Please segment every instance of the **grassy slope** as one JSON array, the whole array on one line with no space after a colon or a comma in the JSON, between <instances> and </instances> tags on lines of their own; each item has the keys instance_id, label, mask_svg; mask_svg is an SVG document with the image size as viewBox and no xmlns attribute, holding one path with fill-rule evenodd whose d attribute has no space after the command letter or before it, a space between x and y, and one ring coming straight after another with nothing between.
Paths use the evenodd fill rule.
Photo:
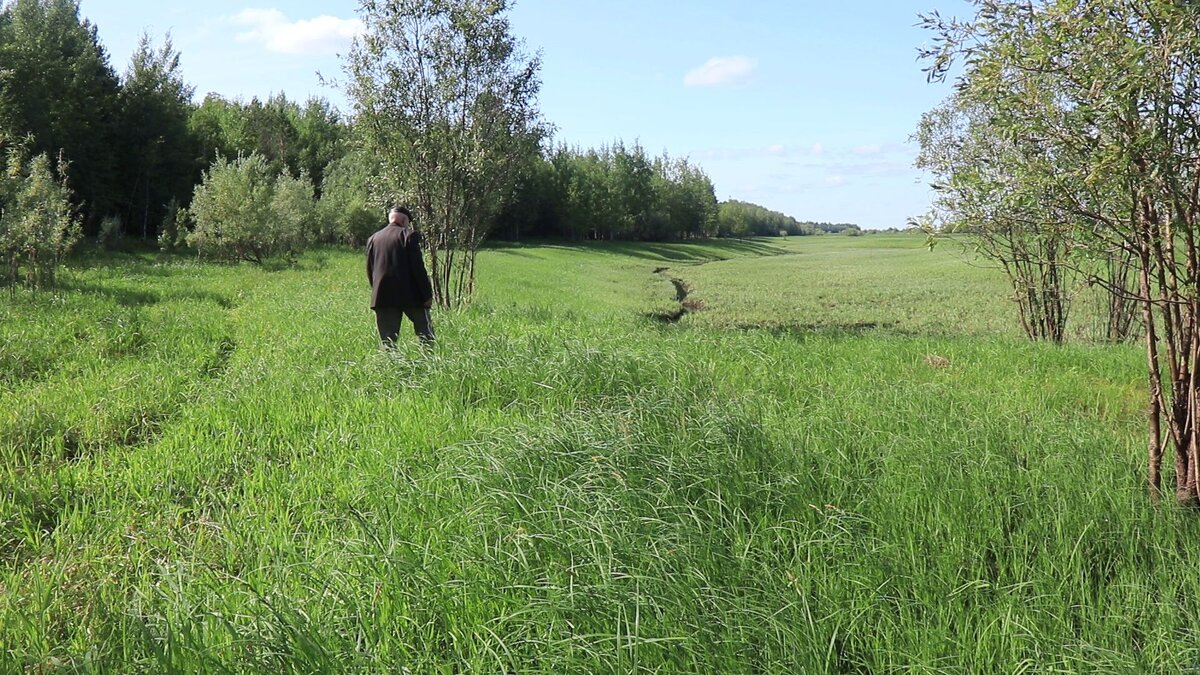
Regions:
<instances>
[{"instance_id":1,"label":"grassy slope","mask_svg":"<svg viewBox=\"0 0 1200 675\"><path fill-rule=\"evenodd\" d=\"M770 259L740 258L679 270L694 294L712 308L690 319L703 326L777 327L855 330L882 328L892 333L991 336L1015 336L1020 334L1011 306L1005 300L1012 292L1001 282L995 270L967 265L950 243L932 255L919 236L858 237L825 237L814 239L793 238L780 245L785 253Z\"/></svg>"},{"instance_id":2,"label":"grassy slope","mask_svg":"<svg viewBox=\"0 0 1200 675\"><path fill-rule=\"evenodd\" d=\"M1030 345L1012 337L1002 281L941 250L929 255L910 238L832 238L681 245L516 246L489 250L480 257L481 297L470 310L435 315L440 344L423 356L412 341L394 358L377 352L357 253L328 252L295 270L266 271L124 257L74 271L65 294L17 297L0 305L0 551L0 671L61 664L83 669L320 670L714 671L1121 669L1175 670L1197 666L1199 526L1191 516L1148 506L1142 481L1140 358L1133 347ZM675 307L670 276L683 279L706 308L668 326L646 317Z\"/></svg>"}]
</instances>

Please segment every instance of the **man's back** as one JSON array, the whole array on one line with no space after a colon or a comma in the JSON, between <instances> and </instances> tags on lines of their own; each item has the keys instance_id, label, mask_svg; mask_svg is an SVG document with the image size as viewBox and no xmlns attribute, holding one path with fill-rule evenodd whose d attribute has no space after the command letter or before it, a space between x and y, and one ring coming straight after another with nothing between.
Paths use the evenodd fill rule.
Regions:
<instances>
[{"instance_id":1,"label":"man's back","mask_svg":"<svg viewBox=\"0 0 1200 675\"><path fill-rule=\"evenodd\" d=\"M420 233L411 227L389 224L371 236L367 244L366 255L367 273L371 288L371 308L386 307L423 307L432 297L432 287L422 258Z\"/></svg>"}]
</instances>

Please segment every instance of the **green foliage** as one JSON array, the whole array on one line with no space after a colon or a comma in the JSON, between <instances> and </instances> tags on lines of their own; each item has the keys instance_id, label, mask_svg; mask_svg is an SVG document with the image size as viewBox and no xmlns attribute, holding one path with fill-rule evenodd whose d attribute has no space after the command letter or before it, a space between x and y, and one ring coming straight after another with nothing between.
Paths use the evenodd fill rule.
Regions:
<instances>
[{"instance_id":1,"label":"green foliage","mask_svg":"<svg viewBox=\"0 0 1200 675\"><path fill-rule=\"evenodd\" d=\"M143 35L121 84L119 99L122 117L118 135L122 202L120 206L127 229L147 239L155 235L155 227L166 219L174 216L167 207L178 208L178 203L189 198L199 173L196 166L196 142L188 128L194 88L184 82L180 68L180 54L175 50L169 34L156 49L147 35Z\"/></svg>"},{"instance_id":2,"label":"green foliage","mask_svg":"<svg viewBox=\"0 0 1200 675\"><path fill-rule=\"evenodd\" d=\"M275 179L271 201L271 210L275 220L276 236L282 239L300 243L294 252L300 250L316 239L316 204L313 185L307 174L302 172L297 178L285 173Z\"/></svg>"},{"instance_id":3,"label":"green foliage","mask_svg":"<svg viewBox=\"0 0 1200 675\"><path fill-rule=\"evenodd\" d=\"M915 165L933 174L936 195L930 212L922 219L931 237L947 237L967 232L981 255L1001 267L1010 280L1021 324L1029 338L1061 342L1066 338L1071 301L1082 283L1070 257L1079 238L1071 232L1075 223L1064 219L1053 205L1051 175L1066 170L1044 154L1040 140L1010 133L998 126L1003 114L992 102L960 94L949 97L940 107L923 115L915 137L921 148ZM1049 96L1049 90L1034 88L1035 95Z\"/></svg>"},{"instance_id":4,"label":"green foliage","mask_svg":"<svg viewBox=\"0 0 1200 675\"><path fill-rule=\"evenodd\" d=\"M617 197L613 185L619 181L614 177L618 165L615 159L615 153L605 148L583 151L560 147L550 158L553 185L559 201L558 216L559 230L571 238L611 239L618 234L618 223L629 223L634 220L630 205L622 203ZM626 178L618 182L630 183L632 179ZM621 166L629 166L631 162L623 162Z\"/></svg>"},{"instance_id":5,"label":"green foliage","mask_svg":"<svg viewBox=\"0 0 1200 675\"><path fill-rule=\"evenodd\" d=\"M101 220L97 233L97 244L102 248L109 250L116 250L122 247L124 243L124 232L121 220L118 216L107 216Z\"/></svg>"},{"instance_id":6,"label":"green foliage","mask_svg":"<svg viewBox=\"0 0 1200 675\"><path fill-rule=\"evenodd\" d=\"M0 282L13 283L22 279L35 287L53 284L57 268L64 257L82 236L71 205L71 193L65 181L56 179L49 158L43 153L29 160L25 144L15 144L7 148L5 172L0 177L0 265Z\"/></svg>"},{"instance_id":7,"label":"green foliage","mask_svg":"<svg viewBox=\"0 0 1200 675\"><path fill-rule=\"evenodd\" d=\"M349 131L348 125L343 121L339 112L327 100L313 97L309 99L302 109L297 108L293 114L292 123L296 131L295 168L297 172L305 172L319 190L323 190L325 172L330 165L347 153L346 139Z\"/></svg>"},{"instance_id":8,"label":"green foliage","mask_svg":"<svg viewBox=\"0 0 1200 675\"><path fill-rule=\"evenodd\" d=\"M1116 295L1135 299L1141 305L1147 354L1149 481L1152 499L1161 495L1163 449L1168 443L1175 453L1175 498L1182 503L1200 504L1200 460L1193 412L1200 403L1200 334L1196 331L1200 302L1195 291L1200 254L1200 132L1196 106L1200 93L1200 4L1186 2L1127 0L1018 3L976 0L977 16L968 22L948 21L933 13L923 21L937 36L927 54L931 79L943 78L956 59L966 64L957 84L958 107L968 115L978 113L978 137L994 140L1004 154L991 152L958 168L962 179L948 187L959 197L981 196L984 207L1014 207L1015 219L1045 242L1061 234L1061 246L1039 255L1053 273L1062 261L1087 254L1086 263L1070 265ZM1003 166L994 172L986 161L998 159ZM1005 222L993 213L985 222Z\"/></svg>"},{"instance_id":9,"label":"green foliage","mask_svg":"<svg viewBox=\"0 0 1200 675\"><path fill-rule=\"evenodd\" d=\"M379 159L380 173L375 202L405 202L414 208L424 233L435 300L446 308L467 302L473 294L476 251L514 192L520 172L537 153L545 132L536 108L540 59L523 54L506 17L509 0L406 0L394 3L365 3L360 10L365 29L346 60L347 88L365 150Z\"/></svg>"},{"instance_id":10,"label":"green foliage","mask_svg":"<svg viewBox=\"0 0 1200 675\"><path fill-rule=\"evenodd\" d=\"M717 204L712 183L703 170L684 159L672 159L667 155L651 160L637 143L631 148L618 141L612 147L587 151L561 146L544 158L536 158L524 171L515 198L501 218L499 237L517 239L522 236L661 241L708 237L716 233Z\"/></svg>"},{"instance_id":11,"label":"green foliage","mask_svg":"<svg viewBox=\"0 0 1200 675\"><path fill-rule=\"evenodd\" d=\"M286 175L276 178L264 157L256 153L231 161L221 158L205 173L203 183L196 188L190 211L195 220L195 229L188 235L187 242L203 256L228 260L243 260L260 263L270 257L285 255L291 257L303 250L312 239L311 222L313 205L312 188L306 177L294 178Z\"/></svg>"},{"instance_id":12,"label":"green foliage","mask_svg":"<svg viewBox=\"0 0 1200 675\"><path fill-rule=\"evenodd\" d=\"M374 206L370 200L370 187L376 162L362 151L353 151L330 163L325 171L318 208L320 240L328 242L338 242L358 247L364 245L368 237L380 227L383 221L381 214L386 205Z\"/></svg>"},{"instance_id":13,"label":"green foliage","mask_svg":"<svg viewBox=\"0 0 1200 675\"><path fill-rule=\"evenodd\" d=\"M235 141L240 138L241 117L238 113L237 103L229 101L213 93L209 93L198 106L193 106L188 119L188 129L195 139L199 147L198 155L202 169L206 169L219 158L237 156L240 150ZM257 150L251 147L245 154Z\"/></svg>"},{"instance_id":14,"label":"green foliage","mask_svg":"<svg viewBox=\"0 0 1200 675\"><path fill-rule=\"evenodd\" d=\"M660 225L650 238L661 240L672 239L704 238L716 235L718 231L718 204L712 182L700 167L691 164L686 158L672 160L665 154L654 162L655 177L654 186L656 194L655 204Z\"/></svg>"},{"instance_id":15,"label":"green foliage","mask_svg":"<svg viewBox=\"0 0 1200 675\"><path fill-rule=\"evenodd\" d=\"M265 102L254 96L248 103L237 100L229 100L215 94L208 94L201 104L192 109L188 121L189 132L197 139L205 167L218 158L257 153L267 159L274 173L288 172L295 175L305 171L317 186L322 185L326 166L346 153L345 138L348 134L348 128L337 111L324 99L312 98L302 107L281 93L271 97Z\"/></svg>"},{"instance_id":16,"label":"green foliage","mask_svg":"<svg viewBox=\"0 0 1200 675\"><path fill-rule=\"evenodd\" d=\"M157 239L159 248L162 252L171 252L185 248L187 244L188 229L187 224L190 216L186 208L179 206L178 202L173 199L164 206L165 215L158 229L158 235Z\"/></svg>"},{"instance_id":17,"label":"green foliage","mask_svg":"<svg viewBox=\"0 0 1200 675\"><path fill-rule=\"evenodd\" d=\"M118 173L115 137L118 106L118 82L92 24L80 19L78 3L73 0L13 0L0 10L0 131L15 139L30 134L35 140L29 152L67 160L67 164L56 169L71 181L74 204L87 206L85 222L95 224L115 204Z\"/></svg>"},{"instance_id":18,"label":"green foliage","mask_svg":"<svg viewBox=\"0 0 1200 675\"><path fill-rule=\"evenodd\" d=\"M766 236L778 236L782 233L789 235L812 235L821 232L839 232L849 228L859 229L855 226L820 223L801 222L790 216L755 204L736 200L729 200L720 203L717 218L717 231L720 236L731 237Z\"/></svg>"}]
</instances>

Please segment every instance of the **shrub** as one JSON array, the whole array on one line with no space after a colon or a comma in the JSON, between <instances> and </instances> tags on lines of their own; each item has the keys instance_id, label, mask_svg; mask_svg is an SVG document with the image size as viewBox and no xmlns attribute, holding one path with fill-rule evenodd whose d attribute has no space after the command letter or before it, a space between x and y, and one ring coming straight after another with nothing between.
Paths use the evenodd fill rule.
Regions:
<instances>
[{"instance_id":1,"label":"shrub","mask_svg":"<svg viewBox=\"0 0 1200 675\"><path fill-rule=\"evenodd\" d=\"M3 283L13 283L22 279L36 287L53 283L58 265L82 235L79 223L74 219L70 201L71 193L65 181L56 179L49 158L44 153L28 160L24 144L18 144L9 148L3 173L0 177L0 258L3 262L0 278Z\"/></svg>"},{"instance_id":2,"label":"shrub","mask_svg":"<svg viewBox=\"0 0 1200 675\"><path fill-rule=\"evenodd\" d=\"M330 164L326 170L322 186L322 196L318 205L319 229L323 241L338 242L353 245L365 244L366 239L382 225L379 209L371 208L368 185L372 171L369 160L360 153L350 153Z\"/></svg>"},{"instance_id":3,"label":"shrub","mask_svg":"<svg viewBox=\"0 0 1200 675\"><path fill-rule=\"evenodd\" d=\"M276 179L271 203L272 211L276 220L275 227L278 237L283 239L289 252L298 252L315 240L314 231L316 203L313 186L306 173L302 172L298 178L285 173Z\"/></svg>"},{"instance_id":4,"label":"shrub","mask_svg":"<svg viewBox=\"0 0 1200 675\"><path fill-rule=\"evenodd\" d=\"M124 235L120 218L115 216L110 216L103 218L100 224L97 236L97 244L103 248L109 250L114 250L120 247L123 242Z\"/></svg>"},{"instance_id":5,"label":"shrub","mask_svg":"<svg viewBox=\"0 0 1200 675\"><path fill-rule=\"evenodd\" d=\"M165 206L165 213L163 221L159 228L158 241L160 250L164 252L170 252L182 249L187 246L187 237L188 233L187 222L189 215L187 209L178 205L177 199L172 198Z\"/></svg>"},{"instance_id":6,"label":"shrub","mask_svg":"<svg viewBox=\"0 0 1200 675\"><path fill-rule=\"evenodd\" d=\"M302 208L301 189L295 183L306 184L306 177L276 179L264 157L256 153L239 157L233 161L219 157L205 174L202 182L195 190L191 210L196 227L187 238L188 244L196 248L201 255L218 259L243 260L260 263L272 256L283 255L292 256L300 252L310 239L297 215ZM311 186L305 193L311 210ZM282 196L276 198L277 187L281 188Z\"/></svg>"}]
</instances>

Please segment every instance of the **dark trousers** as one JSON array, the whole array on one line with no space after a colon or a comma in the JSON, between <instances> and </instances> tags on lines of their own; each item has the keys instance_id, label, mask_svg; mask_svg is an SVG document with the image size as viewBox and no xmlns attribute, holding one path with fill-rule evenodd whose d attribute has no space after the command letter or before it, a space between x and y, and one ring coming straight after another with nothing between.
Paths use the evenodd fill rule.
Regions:
<instances>
[{"instance_id":1,"label":"dark trousers","mask_svg":"<svg viewBox=\"0 0 1200 675\"><path fill-rule=\"evenodd\" d=\"M424 343L432 343L435 338L431 323L430 313L427 308L417 308L379 307L375 309L378 330L382 343L386 346L393 346L399 333L403 317L407 316L412 323L416 334Z\"/></svg>"}]
</instances>

